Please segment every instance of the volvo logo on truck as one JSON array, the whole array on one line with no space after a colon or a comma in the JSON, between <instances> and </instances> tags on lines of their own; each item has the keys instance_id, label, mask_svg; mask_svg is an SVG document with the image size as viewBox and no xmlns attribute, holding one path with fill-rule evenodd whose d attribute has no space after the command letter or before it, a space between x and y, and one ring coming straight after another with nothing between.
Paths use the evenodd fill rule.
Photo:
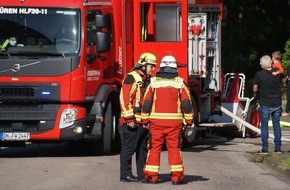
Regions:
<instances>
[{"instance_id":1,"label":"volvo logo on truck","mask_svg":"<svg viewBox=\"0 0 290 190\"><path fill-rule=\"evenodd\" d=\"M15 73L19 71L20 69L20 64L14 64L12 67L12 71Z\"/></svg>"}]
</instances>

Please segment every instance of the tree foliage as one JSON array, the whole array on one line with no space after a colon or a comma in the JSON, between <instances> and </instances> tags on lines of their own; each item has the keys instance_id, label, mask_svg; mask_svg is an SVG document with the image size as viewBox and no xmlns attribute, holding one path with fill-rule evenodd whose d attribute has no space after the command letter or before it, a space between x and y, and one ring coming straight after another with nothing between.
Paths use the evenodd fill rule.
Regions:
<instances>
[{"instance_id":1,"label":"tree foliage","mask_svg":"<svg viewBox=\"0 0 290 190\"><path fill-rule=\"evenodd\" d=\"M286 43L284 50L285 52L283 53L282 60L282 64L284 68L286 68L290 66L290 37Z\"/></svg>"},{"instance_id":2,"label":"tree foliage","mask_svg":"<svg viewBox=\"0 0 290 190\"><path fill-rule=\"evenodd\" d=\"M257 70L260 70L259 59L262 55L271 55L273 51L280 50L284 55L288 50L288 61L290 56L289 41L287 51L285 45L290 35L290 18L288 0L223 0L223 10L224 12L222 24L222 62L225 72L242 72L246 74L246 76L251 78ZM287 59L286 56L282 59Z\"/></svg>"}]
</instances>

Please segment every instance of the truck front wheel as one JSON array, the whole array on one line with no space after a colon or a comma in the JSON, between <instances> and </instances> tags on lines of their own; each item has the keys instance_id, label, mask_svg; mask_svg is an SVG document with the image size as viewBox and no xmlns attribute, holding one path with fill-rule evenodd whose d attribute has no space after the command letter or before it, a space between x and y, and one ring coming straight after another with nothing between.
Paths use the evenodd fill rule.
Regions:
<instances>
[{"instance_id":1,"label":"truck front wheel","mask_svg":"<svg viewBox=\"0 0 290 190\"><path fill-rule=\"evenodd\" d=\"M103 131L103 137L102 141L103 145L103 153L106 154L110 154L112 150L112 133L113 121L112 106L112 102L110 101L108 101L105 108L104 120Z\"/></svg>"}]
</instances>

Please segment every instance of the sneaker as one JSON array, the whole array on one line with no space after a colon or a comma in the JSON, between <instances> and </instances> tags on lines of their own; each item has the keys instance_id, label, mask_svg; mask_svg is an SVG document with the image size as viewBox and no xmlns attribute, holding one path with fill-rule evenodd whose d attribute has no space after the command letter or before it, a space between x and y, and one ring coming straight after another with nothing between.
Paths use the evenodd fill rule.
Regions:
<instances>
[{"instance_id":1,"label":"sneaker","mask_svg":"<svg viewBox=\"0 0 290 190\"><path fill-rule=\"evenodd\" d=\"M257 152L257 154L265 155L268 154L268 150L263 150L262 148L262 150Z\"/></svg>"},{"instance_id":2,"label":"sneaker","mask_svg":"<svg viewBox=\"0 0 290 190\"><path fill-rule=\"evenodd\" d=\"M275 151L273 151L277 154L279 154L284 153L279 149L275 149Z\"/></svg>"}]
</instances>

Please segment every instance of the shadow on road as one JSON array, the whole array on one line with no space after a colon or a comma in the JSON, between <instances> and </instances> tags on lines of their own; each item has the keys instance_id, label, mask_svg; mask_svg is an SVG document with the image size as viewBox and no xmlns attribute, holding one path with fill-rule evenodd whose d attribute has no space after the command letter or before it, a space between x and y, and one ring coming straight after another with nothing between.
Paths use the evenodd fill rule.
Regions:
<instances>
[{"instance_id":1,"label":"shadow on road","mask_svg":"<svg viewBox=\"0 0 290 190\"><path fill-rule=\"evenodd\" d=\"M207 181L210 179L206 178L202 177L204 176L192 175L186 175L185 173L184 180L184 184L187 184L191 182L198 181ZM158 183L164 183L171 182L170 174L159 174L159 179Z\"/></svg>"},{"instance_id":2,"label":"shadow on road","mask_svg":"<svg viewBox=\"0 0 290 190\"><path fill-rule=\"evenodd\" d=\"M0 157L6 157L10 158L15 157L76 157L97 156L103 156L99 150L98 151L98 147L92 144L84 143L66 142L64 143L60 143L38 144L28 144L24 147L2 147L0 153ZM114 155L119 154L119 152L115 152L110 155Z\"/></svg>"}]
</instances>

